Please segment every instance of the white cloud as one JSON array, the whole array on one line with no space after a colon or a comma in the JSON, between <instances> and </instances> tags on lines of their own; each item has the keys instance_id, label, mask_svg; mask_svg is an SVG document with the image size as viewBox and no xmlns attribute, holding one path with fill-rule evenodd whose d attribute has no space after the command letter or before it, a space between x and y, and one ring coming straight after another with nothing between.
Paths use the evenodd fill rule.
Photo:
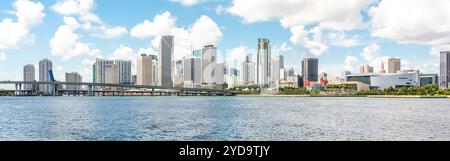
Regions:
<instances>
[{"instance_id":1,"label":"white cloud","mask_svg":"<svg viewBox=\"0 0 450 161\"><path fill-rule=\"evenodd\" d=\"M317 24L323 28L329 28L333 30L351 30L365 27L361 12L370 4L375 0L335 0L331 1L327 0L288 0L284 1L276 0L233 0L231 7L228 8L228 12L243 18L244 23L250 23L274 20L279 20L285 28L301 25Z\"/></svg>"},{"instance_id":2,"label":"white cloud","mask_svg":"<svg viewBox=\"0 0 450 161\"><path fill-rule=\"evenodd\" d=\"M252 23L276 20L279 21L284 28L289 28L292 34L291 42L296 45L300 45L304 47L308 54L318 57L328 50L329 46L339 46L352 47L358 44L358 37L347 37L346 32L358 29L365 29L368 25L364 22L363 13L367 10L369 5L374 3L377 0L335 0L331 1L327 0L288 0L284 1L274 0L233 0L231 6L227 8L227 12L242 18L244 23ZM223 8L216 8L220 12ZM309 30L304 26L308 26Z\"/></svg>"},{"instance_id":3,"label":"white cloud","mask_svg":"<svg viewBox=\"0 0 450 161\"><path fill-rule=\"evenodd\" d=\"M75 31L80 28L80 25L76 19L72 17L64 17L65 24L59 27L52 39L50 41L50 45L52 54L56 56L62 57L62 59L67 60L79 56L83 55L92 56L97 56L101 53L99 49L92 49L88 45L84 43L79 41L80 36Z\"/></svg>"},{"instance_id":4,"label":"white cloud","mask_svg":"<svg viewBox=\"0 0 450 161\"><path fill-rule=\"evenodd\" d=\"M217 44L221 39L223 35L220 28L219 27L210 17L203 15L201 17L197 19L193 26L189 29L189 32L191 36L192 45L197 48L205 45L212 44Z\"/></svg>"},{"instance_id":5,"label":"white cloud","mask_svg":"<svg viewBox=\"0 0 450 161\"><path fill-rule=\"evenodd\" d=\"M371 44L363 49L363 51L360 55L367 61L372 61L377 58L381 56L380 52L381 48L378 44L374 43Z\"/></svg>"},{"instance_id":6,"label":"white cloud","mask_svg":"<svg viewBox=\"0 0 450 161\"><path fill-rule=\"evenodd\" d=\"M350 37L344 32L332 32L327 34L326 40L328 44L335 46L353 47L358 45L359 41L357 37L355 36Z\"/></svg>"},{"instance_id":7,"label":"white cloud","mask_svg":"<svg viewBox=\"0 0 450 161\"><path fill-rule=\"evenodd\" d=\"M151 42L151 46L153 49L157 49L159 45L160 37L164 35L174 35L175 39L175 48L174 50L176 59L180 59L185 56L191 53L191 49L200 49L202 46L210 44L217 44L221 39L223 35L219 27L210 17L203 15L197 19L195 23L186 28L178 27L176 25L176 18L172 16L170 12L167 11L155 16L152 21L146 20L132 28L131 33L133 37L142 39L149 38L154 38Z\"/></svg>"},{"instance_id":8,"label":"white cloud","mask_svg":"<svg viewBox=\"0 0 450 161\"><path fill-rule=\"evenodd\" d=\"M245 58L248 54L254 53L255 50L242 45L242 46L229 50L227 50L227 58L226 62L231 62L235 61L239 62L243 62Z\"/></svg>"},{"instance_id":9,"label":"white cloud","mask_svg":"<svg viewBox=\"0 0 450 161\"><path fill-rule=\"evenodd\" d=\"M130 60L135 59L137 55L136 54L133 49L129 47L122 44L112 53L111 59L119 59Z\"/></svg>"},{"instance_id":10,"label":"white cloud","mask_svg":"<svg viewBox=\"0 0 450 161\"><path fill-rule=\"evenodd\" d=\"M45 8L43 4L38 2L37 3L27 0L16 0L13 5L15 11L11 12L17 17L17 23L11 19L7 18L3 19L0 23L0 50L4 50L17 48L23 43L32 38L30 35L31 29L42 22L42 19L46 16L43 12L44 8Z\"/></svg>"},{"instance_id":11,"label":"white cloud","mask_svg":"<svg viewBox=\"0 0 450 161\"><path fill-rule=\"evenodd\" d=\"M131 60L132 62L132 73L137 73L136 70L136 65L138 56L131 47L126 46L122 44L113 52L114 53L110 56L109 57L110 59L114 59Z\"/></svg>"},{"instance_id":12,"label":"white cloud","mask_svg":"<svg viewBox=\"0 0 450 161\"><path fill-rule=\"evenodd\" d=\"M95 0L59 0L52 8L54 11L64 16L73 16L78 17L79 21L83 23L82 28L91 32L93 36L104 38L115 38L120 37L128 33L127 29L123 27L119 26L111 26L102 21L100 17L91 11L95 8Z\"/></svg>"},{"instance_id":13,"label":"white cloud","mask_svg":"<svg viewBox=\"0 0 450 161\"><path fill-rule=\"evenodd\" d=\"M156 15L153 19L153 21L145 20L144 22L137 25L131 29L131 35L136 38L142 38L140 39L146 38L164 35L170 34L172 29L176 26L175 25L176 18L172 16L170 12L167 11L163 13L158 15Z\"/></svg>"},{"instance_id":14,"label":"white cloud","mask_svg":"<svg viewBox=\"0 0 450 161\"><path fill-rule=\"evenodd\" d=\"M345 60L345 70L348 71L355 72L356 67L357 69L357 64L355 64L359 62L359 59L356 57L351 55L347 55L346 59Z\"/></svg>"},{"instance_id":15,"label":"white cloud","mask_svg":"<svg viewBox=\"0 0 450 161\"><path fill-rule=\"evenodd\" d=\"M376 37L386 38L394 40L400 43L409 43L435 45L442 44L450 42L450 17L450 11L448 8L450 5L450 1L446 0L435 0L431 1L427 0L387 0L385 1L381 1L378 6L375 6L370 9L372 35Z\"/></svg>"},{"instance_id":16,"label":"white cloud","mask_svg":"<svg viewBox=\"0 0 450 161\"><path fill-rule=\"evenodd\" d=\"M440 57L440 52L445 51L450 51L450 44L446 44L448 45L435 45L431 47L430 52L429 54L439 59Z\"/></svg>"},{"instance_id":17,"label":"white cloud","mask_svg":"<svg viewBox=\"0 0 450 161\"><path fill-rule=\"evenodd\" d=\"M308 53L308 54L312 55L316 57L320 57L327 50L328 50L329 46L322 41L322 34L321 29L317 27L307 31L304 26L296 26L291 28L292 38L291 36L290 41L294 44L302 45Z\"/></svg>"},{"instance_id":18,"label":"white cloud","mask_svg":"<svg viewBox=\"0 0 450 161\"><path fill-rule=\"evenodd\" d=\"M113 27L109 27L102 25L104 26L97 27L99 28L94 28L93 31L98 30L96 31L101 31L96 33L94 32L93 34L94 36L109 39L119 37L120 37L128 33L127 29L123 27L117 26Z\"/></svg>"},{"instance_id":19,"label":"white cloud","mask_svg":"<svg viewBox=\"0 0 450 161\"><path fill-rule=\"evenodd\" d=\"M3 52L1 52L0 55L0 63L2 61L6 61L7 59L6 54Z\"/></svg>"},{"instance_id":20,"label":"white cloud","mask_svg":"<svg viewBox=\"0 0 450 161\"><path fill-rule=\"evenodd\" d=\"M170 1L179 3L186 6L191 6L199 3L203 1L206 1L204 0L170 0Z\"/></svg>"},{"instance_id":21,"label":"white cloud","mask_svg":"<svg viewBox=\"0 0 450 161\"><path fill-rule=\"evenodd\" d=\"M289 44L285 42L283 43L279 46L275 46L272 48L272 52L276 54L286 53L287 52L291 52L293 50L291 46L287 45Z\"/></svg>"}]
</instances>

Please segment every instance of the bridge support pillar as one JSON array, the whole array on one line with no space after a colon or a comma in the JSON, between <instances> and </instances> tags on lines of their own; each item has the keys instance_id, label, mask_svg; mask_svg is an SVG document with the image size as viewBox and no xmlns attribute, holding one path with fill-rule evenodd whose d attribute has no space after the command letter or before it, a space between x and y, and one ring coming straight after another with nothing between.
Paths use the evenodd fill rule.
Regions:
<instances>
[{"instance_id":1,"label":"bridge support pillar","mask_svg":"<svg viewBox=\"0 0 450 161\"><path fill-rule=\"evenodd\" d=\"M22 85L23 84L19 84L19 96L23 96Z\"/></svg>"},{"instance_id":2,"label":"bridge support pillar","mask_svg":"<svg viewBox=\"0 0 450 161\"><path fill-rule=\"evenodd\" d=\"M17 96L18 88L18 84L16 83L15 85L14 96Z\"/></svg>"},{"instance_id":3,"label":"bridge support pillar","mask_svg":"<svg viewBox=\"0 0 450 161\"><path fill-rule=\"evenodd\" d=\"M88 96L94 96L93 90L93 86L92 85L88 85Z\"/></svg>"}]
</instances>

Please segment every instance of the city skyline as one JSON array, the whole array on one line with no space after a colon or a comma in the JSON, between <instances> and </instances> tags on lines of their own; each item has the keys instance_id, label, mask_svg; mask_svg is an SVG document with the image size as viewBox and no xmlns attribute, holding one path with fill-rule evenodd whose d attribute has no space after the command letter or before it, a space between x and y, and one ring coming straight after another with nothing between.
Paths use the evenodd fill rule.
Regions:
<instances>
[{"instance_id":1,"label":"city skyline","mask_svg":"<svg viewBox=\"0 0 450 161\"><path fill-rule=\"evenodd\" d=\"M264 10L268 5L277 10L284 9L291 3L297 3L301 6L300 2L288 2L266 1L262 4L255 4L259 1L241 1L237 0L220 2L214 1L203 1L196 3L179 3L171 1L108 2L103 0L87 0L83 1L71 0L52 1L28 0L8 0L0 2L1 32L11 31L11 36L6 38L2 35L0 43L0 68L13 70L0 70L0 80L22 80L22 70L24 64L34 64L37 70L39 60L47 58L53 61L55 75L58 80L64 80L64 74L70 72L79 72L85 80L92 80L92 66L96 58L130 59L134 61L143 53L157 55L158 39L164 34L173 34L175 38L175 56L177 60L197 49L201 49L204 45L213 44L217 47L219 59L237 59L244 60L246 55L251 53L255 63L257 56L255 40L261 37L271 39L272 57L282 54L285 58L285 68L295 68L296 74L300 73L301 59L308 57L320 58L319 73L325 72L330 76L339 76L345 69L356 73L361 65L368 64L374 67L374 71L379 71L381 60L385 60L386 67L388 57L397 57L402 59L402 69L417 69L427 73L439 73L439 52L445 49L440 45L449 43L445 29L437 31L422 29L418 25L424 24L422 17L416 17L410 26L416 30L426 30L418 35L389 35L385 30L408 30L400 25L395 29L387 24L383 13L389 13L389 6L398 6L402 3L413 8L443 6L448 6L448 1L435 1L438 3L425 6L419 4L429 2L420 0L412 1L381 2L375 1L344 1L338 11L344 11L340 18L332 19L328 10L317 11L306 8L313 13L323 12L323 18L312 15L311 20L303 20L306 15L292 18L287 15L268 12L258 16L245 11L249 5ZM120 5L129 7L133 10L123 14L114 12ZM448 17L431 14L433 16L426 15L424 19L441 18L442 23ZM348 24L336 24L336 20L348 20ZM322 1L307 1L321 6ZM132 74L137 74L136 68L132 67ZM16 26L23 27L25 32L20 31ZM392 19L397 19L400 15L394 14ZM358 5L349 7L352 2ZM155 9L155 4L162 6ZM433 11L434 7L425 9ZM18 30L11 30L14 26ZM339 27L349 27L344 29Z\"/></svg>"}]
</instances>

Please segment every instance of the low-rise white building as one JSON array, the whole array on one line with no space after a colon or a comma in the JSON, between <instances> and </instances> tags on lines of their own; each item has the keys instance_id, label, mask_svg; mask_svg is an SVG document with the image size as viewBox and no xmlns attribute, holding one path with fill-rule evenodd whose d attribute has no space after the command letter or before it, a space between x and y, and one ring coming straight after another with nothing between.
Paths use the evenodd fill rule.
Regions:
<instances>
[{"instance_id":1,"label":"low-rise white building","mask_svg":"<svg viewBox=\"0 0 450 161\"><path fill-rule=\"evenodd\" d=\"M403 71L400 71L396 73L390 73L384 74L386 73L373 74L375 73L369 74L362 74L350 75L346 76L346 81L356 81L364 83L370 85L371 89L377 89L381 90L392 87L395 88L407 87L416 86L420 86L420 71L416 70L407 70Z\"/></svg>"}]
</instances>

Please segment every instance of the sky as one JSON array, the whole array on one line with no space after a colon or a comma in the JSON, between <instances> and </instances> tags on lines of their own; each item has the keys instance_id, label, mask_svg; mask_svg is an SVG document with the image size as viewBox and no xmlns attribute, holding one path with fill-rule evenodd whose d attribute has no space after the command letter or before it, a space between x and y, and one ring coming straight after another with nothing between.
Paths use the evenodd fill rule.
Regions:
<instances>
[{"instance_id":1,"label":"sky","mask_svg":"<svg viewBox=\"0 0 450 161\"><path fill-rule=\"evenodd\" d=\"M450 49L450 1L446 0L308 0L130 0L126 1L110 0L0 0L0 80L22 80L23 65L34 64L37 69L39 60L47 58L53 61L55 77L64 81L64 72L78 72L82 74L84 81L92 81L92 65L96 58L127 59L135 61L138 55L143 53L156 54L160 37L164 35L175 35L175 57L179 59L204 45L216 44L221 60L240 62L246 54L252 54L256 58L256 46L258 37L271 39L272 56L284 55L287 68L294 68L299 75L301 58L310 57L320 58L319 70L333 76L339 76L346 70L357 73L360 65L371 64L378 72L381 63L391 57L402 58L402 69L417 69L425 73L439 73L439 51Z\"/></svg>"}]
</instances>

